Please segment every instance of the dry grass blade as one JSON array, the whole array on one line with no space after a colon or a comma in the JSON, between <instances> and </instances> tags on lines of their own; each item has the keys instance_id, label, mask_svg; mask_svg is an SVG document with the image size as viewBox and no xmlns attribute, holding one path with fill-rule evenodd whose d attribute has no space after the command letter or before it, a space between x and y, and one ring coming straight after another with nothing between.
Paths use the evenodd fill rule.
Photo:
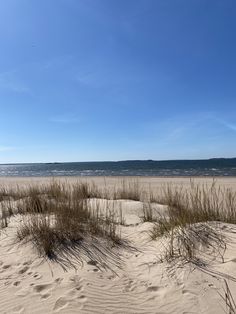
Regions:
<instances>
[{"instance_id":1,"label":"dry grass blade","mask_svg":"<svg viewBox=\"0 0 236 314\"><path fill-rule=\"evenodd\" d=\"M216 186L215 180L210 187L205 185L199 186L192 181L189 189L178 188L168 185L163 188L163 193L162 202L168 205L168 212L159 219L155 224L151 234L152 239L166 235L169 240L166 252L166 258L169 259L175 257L183 257L189 261L196 262L196 255L203 247L208 247L217 254L222 254L225 248L225 243L220 230L216 222L236 223L236 194L229 189L224 190ZM198 261L201 263L204 261Z\"/></svg>"},{"instance_id":2,"label":"dry grass blade","mask_svg":"<svg viewBox=\"0 0 236 314\"><path fill-rule=\"evenodd\" d=\"M118 189L114 191L113 195L113 199L126 199L130 200L139 201L141 200L142 196L140 185L138 180L127 181L126 179L122 180L121 185Z\"/></svg>"},{"instance_id":3,"label":"dry grass blade","mask_svg":"<svg viewBox=\"0 0 236 314\"><path fill-rule=\"evenodd\" d=\"M145 202L143 203L143 207L142 211L143 213L142 218L141 216L143 222L156 222L157 220L157 212L156 214L153 208L151 203L149 202Z\"/></svg>"},{"instance_id":4,"label":"dry grass blade","mask_svg":"<svg viewBox=\"0 0 236 314\"><path fill-rule=\"evenodd\" d=\"M88 236L105 238L114 243L120 243L120 239L117 230L117 220L112 210L107 209L104 216L98 202L95 209L91 207L89 198L92 193L88 184L81 183L77 183L70 185L62 185L58 182L53 181L50 185L42 187L37 187L31 188L29 195L21 201L19 210L25 217L22 223L18 229L17 236L20 241L31 241L38 251L40 255L55 259L62 252L68 252L70 247L74 247L78 245Z\"/></svg>"},{"instance_id":5,"label":"dry grass blade","mask_svg":"<svg viewBox=\"0 0 236 314\"><path fill-rule=\"evenodd\" d=\"M236 314L236 304L233 296L231 292L228 284L226 280L224 278L224 285L225 283L224 292L223 296L220 292L219 294L224 301L226 306L226 308L225 313L230 314Z\"/></svg>"}]
</instances>

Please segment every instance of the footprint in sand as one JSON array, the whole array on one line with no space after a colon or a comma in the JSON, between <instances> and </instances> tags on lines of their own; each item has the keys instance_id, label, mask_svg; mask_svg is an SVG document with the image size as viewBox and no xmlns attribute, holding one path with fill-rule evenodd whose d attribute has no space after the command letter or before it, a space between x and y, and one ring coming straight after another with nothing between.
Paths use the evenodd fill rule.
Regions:
<instances>
[{"instance_id":1,"label":"footprint in sand","mask_svg":"<svg viewBox=\"0 0 236 314\"><path fill-rule=\"evenodd\" d=\"M83 306L83 303L87 301L87 299L85 295L81 295L77 296L75 291L72 291L72 290L65 296L63 296L56 300L53 310L57 312L58 312L67 307L70 303L75 303L76 301L76 304Z\"/></svg>"},{"instance_id":2,"label":"footprint in sand","mask_svg":"<svg viewBox=\"0 0 236 314\"><path fill-rule=\"evenodd\" d=\"M71 276L70 281L74 282L73 283L73 287L78 291L80 291L83 287L81 278L77 275L76 275L72 277Z\"/></svg>"},{"instance_id":3,"label":"footprint in sand","mask_svg":"<svg viewBox=\"0 0 236 314\"><path fill-rule=\"evenodd\" d=\"M183 289L182 292L182 294L187 295L197 296L197 293L189 290L187 289Z\"/></svg>"},{"instance_id":4,"label":"footprint in sand","mask_svg":"<svg viewBox=\"0 0 236 314\"><path fill-rule=\"evenodd\" d=\"M157 298L161 298L163 299L165 297L166 293L166 288L161 286L149 286L146 290L149 294L150 292L150 296L148 300L153 300Z\"/></svg>"},{"instance_id":5,"label":"footprint in sand","mask_svg":"<svg viewBox=\"0 0 236 314\"><path fill-rule=\"evenodd\" d=\"M10 265L6 264L8 265L3 265L2 268L3 269L5 270L11 267L11 265Z\"/></svg>"},{"instance_id":6,"label":"footprint in sand","mask_svg":"<svg viewBox=\"0 0 236 314\"><path fill-rule=\"evenodd\" d=\"M8 265L3 265L1 268L0 273L3 273L10 268L11 268L11 265L6 264Z\"/></svg>"},{"instance_id":7,"label":"footprint in sand","mask_svg":"<svg viewBox=\"0 0 236 314\"><path fill-rule=\"evenodd\" d=\"M49 298L51 295L50 293L45 293L47 294L44 294L40 297L45 300Z\"/></svg>"},{"instance_id":8,"label":"footprint in sand","mask_svg":"<svg viewBox=\"0 0 236 314\"><path fill-rule=\"evenodd\" d=\"M69 298L67 299L73 300L77 295L77 291L73 288L74 289L70 289L66 294L66 296Z\"/></svg>"},{"instance_id":9,"label":"footprint in sand","mask_svg":"<svg viewBox=\"0 0 236 314\"><path fill-rule=\"evenodd\" d=\"M14 286L19 286L20 282L21 281L16 281L14 282L13 283Z\"/></svg>"},{"instance_id":10,"label":"footprint in sand","mask_svg":"<svg viewBox=\"0 0 236 314\"><path fill-rule=\"evenodd\" d=\"M62 297L60 297L55 303L53 310L57 312L61 310L67 306L68 306L68 300L66 298Z\"/></svg>"},{"instance_id":11,"label":"footprint in sand","mask_svg":"<svg viewBox=\"0 0 236 314\"><path fill-rule=\"evenodd\" d=\"M50 284L38 284L40 285L35 285L33 288L33 289L36 293L40 293L50 289L52 285Z\"/></svg>"},{"instance_id":12,"label":"footprint in sand","mask_svg":"<svg viewBox=\"0 0 236 314\"><path fill-rule=\"evenodd\" d=\"M132 280L128 280L128 282L125 287L124 290L124 292L130 292L135 290L136 288L135 284L134 286L134 281Z\"/></svg>"},{"instance_id":13,"label":"footprint in sand","mask_svg":"<svg viewBox=\"0 0 236 314\"><path fill-rule=\"evenodd\" d=\"M97 261L91 260L87 262L88 265L97 266L98 262L97 264Z\"/></svg>"},{"instance_id":14,"label":"footprint in sand","mask_svg":"<svg viewBox=\"0 0 236 314\"><path fill-rule=\"evenodd\" d=\"M57 284L60 284L63 280L63 278L59 277L60 278L56 278L54 282Z\"/></svg>"},{"instance_id":15,"label":"footprint in sand","mask_svg":"<svg viewBox=\"0 0 236 314\"><path fill-rule=\"evenodd\" d=\"M24 266L23 268L18 271L18 274L23 274L28 271L29 267L28 266Z\"/></svg>"},{"instance_id":16,"label":"footprint in sand","mask_svg":"<svg viewBox=\"0 0 236 314\"><path fill-rule=\"evenodd\" d=\"M84 295L82 295L78 297L79 302L86 302L87 300L86 296Z\"/></svg>"},{"instance_id":17,"label":"footprint in sand","mask_svg":"<svg viewBox=\"0 0 236 314\"><path fill-rule=\"evenodd\" d=\"M109 280L112 280L116 278L116 276L115 275L111 275L107 277Z\"/></svg>"},{"instance_id":18,"label":"footprint in sand","mask_svg":"<svg viewBox=\"0 0 236 314\"><path fill-rule=\"evenodd\" d=\"M147 288L147 291L150 292L155 292L159 290L159 287L157 286L151 286Z\"/></svg>"},{"instance_id":19,"label":"footprint in sand","mask_svg":"<svg viewBox=\"0 0 236 314\"><path fill-rule=\"evenodd\" d=\"M63 296L59 297L55 303L53 310L57 312L65 308L70 304L72 303L76 303L78 305L83 306L83 303L87 301L87 299L85 295L80 293L84 290L82 283L82 281L78 275L77 275L70 277L70 282L71 280L73 284L71 289Z\"/></svg>"},{"instance_id":20,"label":"footprint in sand","mask_svg":"<svg viewBox=\"0 0 236 314\"><path fill-rule=\"evenodd\" d=\"M82 286L78 286L74 288L78 291L84 290L83 289L83 287ZM88 284L87 283L87 285L88 285Z\"/></svg>"},{"instance_id":21,"label":"footprint in sand","mask_svg":"<svg viewBox=\"0 0 236 314\"><path fill-rule=\"evenodd\" d=\"M72 290L69 292L71 295L75 295L76 294L77 296L78 291L83 291L84 289L83 284L82 286L82 281L80 280L75 280L73 286Z\"/></svg>"},{"instance_id":22,"label":"footprint in sand","mask_svg":"<svg viewBox=\"0 0 236 314\"><path fill-rule=\"evenodd\" d=\"M39 273L35 273L33 276L36 280L37 278L37 280L42 278L42 277Z\"/></svg>"}]
</instances>

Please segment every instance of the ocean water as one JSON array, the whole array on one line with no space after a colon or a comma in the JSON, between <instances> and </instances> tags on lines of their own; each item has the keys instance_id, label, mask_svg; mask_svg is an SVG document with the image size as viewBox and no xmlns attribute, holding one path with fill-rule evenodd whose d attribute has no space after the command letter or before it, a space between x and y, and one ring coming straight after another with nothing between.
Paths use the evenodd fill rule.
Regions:
<instances>
[{"instance_id":1,"label":"ocean water","mask_svg":"<svg viewBox=\"0 0 236 314\"><path fill-rule=\"evenodd\" d=\"M41 177L50 176L236 176L236 158L226 159L220 159L198 160L157 161L150 160L144 161L131 161L109 162L84 162L62 163L47 163L17 164L0 165L0 176L26 177L37 176Z\"/></svg>"}]
</instances>

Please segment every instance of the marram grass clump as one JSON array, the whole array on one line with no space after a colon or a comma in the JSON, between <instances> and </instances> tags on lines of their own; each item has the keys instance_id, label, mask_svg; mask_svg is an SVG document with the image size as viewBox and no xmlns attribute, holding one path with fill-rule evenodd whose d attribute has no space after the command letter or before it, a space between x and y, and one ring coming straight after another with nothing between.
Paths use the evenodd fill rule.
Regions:
<instances>
[{"instance_id":1,"label":"marram grass clump","mask_svg":"<svg viewBox=\"0 0 236 314\"><path fill-rule=\"evenodd\" d=\"M28 196L21 200L19 210L23 215L23 221L20 225L17 231L17 238L21 241L31 241L37 249L40 255L54 257L59 252L69 246L77 245L88 236L105 238L114 243L119 243L120 239L117 229L117 225L118 218L112 210L108 208L101 208L98 202L95 209L92 207L89 199L91 192L87 184L81 183L72 184L66 186L58 182L54 182L46 187L34 187L31 191Z\"/></svg>"},{"instance_id":2,"label":"marram grass clump","mask_svg":"<svg viewBox=\"0 0 236 314\"><path fill-rule=\"evenodd\" d=\"M218 223L221 222L236 224L236 193L229 189L223 189L217 186L214 180L211 186L194 184L193 180L189 188L175 187L170 184L163 187L162 196L162 203L167 205L167 211L165 215L161 215L154 225L151 235L152 239L166 237L167 241L165 245L165 259L169 259L177 257L182 257L186 260L194 262L199 261L197 257L198 253L203 253L204 248L210 248L212 253L221 254L225 249L225 241Z\"/></svg>"}]
</instances>

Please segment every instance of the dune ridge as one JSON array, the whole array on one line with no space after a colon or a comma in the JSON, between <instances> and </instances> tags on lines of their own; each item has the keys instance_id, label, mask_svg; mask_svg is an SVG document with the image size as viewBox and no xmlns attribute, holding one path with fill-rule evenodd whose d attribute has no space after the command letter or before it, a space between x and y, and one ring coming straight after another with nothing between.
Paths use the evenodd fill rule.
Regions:
<instances>
[{"instance_id":1,"label":"dune ridge","mask_svg":"<svg viewBox=\"0 0 236 314\"><path fill-rule=\"evenodd\" d=\"M208 259L207 265L195 265L179 259L169 262L163 259L163 245L165 245L165 238L153 241L150 237L154 222L143 222L143 201L138 200L120 199L111 200L98 198L90 198L90 205L96 207L98 202L102 209L107 202L117 212L122 211L124 223L118 227L122 238L128 245L108 247L104 244L104 248L111 249L112 258L105 258L103 265L100 259L85 257L82 262L72 258L72 266L57 263L39 256L31 241L23 244L15 240L17 229L22 220L22 216L18 214L11 216L7 227L0 231L0 303L1 313L117 313L125 313L129 314L142 313L224 313L226 306L220 294L224 294L224 280L226 280L233 295L236 295L236 230L235 225L222 222L218 222L218 227L227 240L223 260L220 254L212 256L210 249L206 248L204 252ZM150 183L154 189L162 183L159 179L140 178L141 185L148 188ZM24 179L2 181L1 184L27 186L31 181ZM153 202L153 210L157 216L166 212L166 205ZM221 185L235 187L236 179L221 181ZM106 184L111 189L118 181L114 178ZM174 181L177 186L181 182L187 186L187 181L179 181ZM102 181L100 177L97 182L102 187ZM34 183L40 183L37 178Z\"/></svg>"}]
</instances>

